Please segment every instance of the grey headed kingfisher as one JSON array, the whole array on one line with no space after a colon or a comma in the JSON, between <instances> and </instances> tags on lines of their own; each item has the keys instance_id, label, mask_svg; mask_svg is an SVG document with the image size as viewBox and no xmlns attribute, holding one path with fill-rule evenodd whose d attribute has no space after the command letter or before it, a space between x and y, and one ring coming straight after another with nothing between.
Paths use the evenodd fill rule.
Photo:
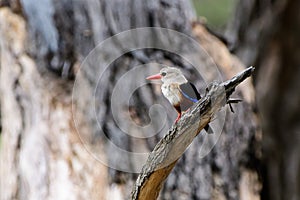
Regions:
<instances>
[{"instance_id":1,"label":"grey headed kingfisher","mask_svg":"<svg viewBox=\"0 0 300 200\"><path fill-rule=\"evenodd\" d=\"M161 89L163 94L173 106L176 110L178 114L177 119L176 117L175 124L181 118L182 112L187 111L192 105L200 100L201 96L194 85L186 79L182 72L178 68L172 67L163 67L158 74L153 75L146 78L147 80L151 80L160 79L162 82ZM209 133L213 133L212 128L208 124L204 129Z\"/></svg>"}]
</instances>

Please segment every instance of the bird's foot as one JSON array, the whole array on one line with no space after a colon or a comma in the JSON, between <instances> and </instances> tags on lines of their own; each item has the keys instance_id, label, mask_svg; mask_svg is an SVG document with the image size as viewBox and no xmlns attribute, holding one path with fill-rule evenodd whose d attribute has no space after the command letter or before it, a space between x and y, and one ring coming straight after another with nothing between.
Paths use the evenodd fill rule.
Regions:
<instances>
[{"instance_id":1,"label":"bird's foot","mask_svg":"<svg viewBox=\"0 0 300 200\"><path fill-rule=\"evenodd\" d=\"M188 110L183 111L183 113L186 113L190 111L190 108L186 109Z\"/></svg>"},{"instance_id":2,"label":"bird's foot","mask_svg":"<svg viewBox=\"0 0 300 200\"><path fill-rule=\"evenodd\" d=\"M181 113L180 115L179 113L174 123L177 123L181 117Z\"/></svg>"}]
</instances>

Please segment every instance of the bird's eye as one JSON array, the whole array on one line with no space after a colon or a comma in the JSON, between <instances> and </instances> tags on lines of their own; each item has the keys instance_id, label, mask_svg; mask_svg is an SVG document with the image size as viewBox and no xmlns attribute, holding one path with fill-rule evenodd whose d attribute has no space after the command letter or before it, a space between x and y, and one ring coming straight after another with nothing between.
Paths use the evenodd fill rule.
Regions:
<instances>
[{"instance_id":1,"label":"bird's eye","mask_svg":"<svg viewBox=\"0 0 300 200\"><path fill-rule=\"evenodd\" d=\"M162 72L161 74L162 76L166 76L166 72Z\"/></svg>"}]
</instances>

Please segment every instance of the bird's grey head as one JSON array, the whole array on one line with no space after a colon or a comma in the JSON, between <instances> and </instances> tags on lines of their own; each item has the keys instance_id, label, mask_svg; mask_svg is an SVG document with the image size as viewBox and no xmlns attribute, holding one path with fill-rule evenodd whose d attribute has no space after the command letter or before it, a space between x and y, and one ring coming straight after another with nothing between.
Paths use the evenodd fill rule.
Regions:
<instances>
[{"instance_id":1,"label":"bird's grey head","mask_svg":"<svg viewBox=\"0 0 300 200\"><path fill-rule=\"evenodd\" d=\"M184 76L182 72L177 68L173 67L165 67L161 69L160 72L162 82L166 84L175 83L182 84L187 82L187 80Z\"/></svg>"}]
</instances>

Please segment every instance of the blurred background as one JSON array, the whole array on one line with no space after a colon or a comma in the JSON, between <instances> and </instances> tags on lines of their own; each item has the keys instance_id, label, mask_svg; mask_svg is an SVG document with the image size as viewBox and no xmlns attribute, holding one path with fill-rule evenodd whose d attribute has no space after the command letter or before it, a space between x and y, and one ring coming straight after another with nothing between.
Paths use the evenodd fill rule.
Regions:
<instances>
[{"instance_id":1,"label":"blurred background","mask_svg":"<svg viewBox=\"0 0 300 200\"><path fill-rule=\"evenodd\" d=\"M116 154L114 147L128 152L139 153L149 153L172 125L177 114L161 94L160 85L143 82L145 77L158 71L162 64L179 67L204 95L206 83L214 80L217 68L218 80L227 80L250 65L256 68L254 76L237 88L233 97L243 99L242 103L233 106L235 113L226 112L224 116L225 123L218 141L206 156L202 157L199 148L204 142L204 134L199 135L178 162L164 184L159 199L227 199L256 200L260 199L285 200L300 200L300 0L194 0L190 1L176 0L154 0L150 1L128 0L62 0L0 0L0 176L0 200L23 199L129 199L132 188L144 159L137 159L129 154ZM113 36L127 30L143 27L159 27L171 29L193 38L204 51L196 52L191 45L178 37L156 33L152 35L132 34L133 41L127 40L128 45L116 39L109 45L99 46ZM138 75L124 80L119 103L112 103L114 92L127 73L135 70ZM128 49L124 46L147 41L157 48ZM204 73L200 75L186 58L196 54L198 64ZM179 50L173 52L157 47L167 41ZM157 111L149 109L155 104L161 105ZM129 101L123 101L122 95L129 95Z\"/></svg>"},{"instance_id":2,"label":"blurred background","mask_svg":"<svg viewBox=\"0 0 300 200\"><path fill-rule=\"evenodd\" d=\"M217 0L193 0L192 3L196 12L197 16L201 19L201 18L206 21L204 22L210 27L216 31L220 31L221 32L225 30L226 28L227 23L231 18L233 15L235 7L238 1L236 0L223 0L225 1Z\"/></svg>"}]
</instances>

